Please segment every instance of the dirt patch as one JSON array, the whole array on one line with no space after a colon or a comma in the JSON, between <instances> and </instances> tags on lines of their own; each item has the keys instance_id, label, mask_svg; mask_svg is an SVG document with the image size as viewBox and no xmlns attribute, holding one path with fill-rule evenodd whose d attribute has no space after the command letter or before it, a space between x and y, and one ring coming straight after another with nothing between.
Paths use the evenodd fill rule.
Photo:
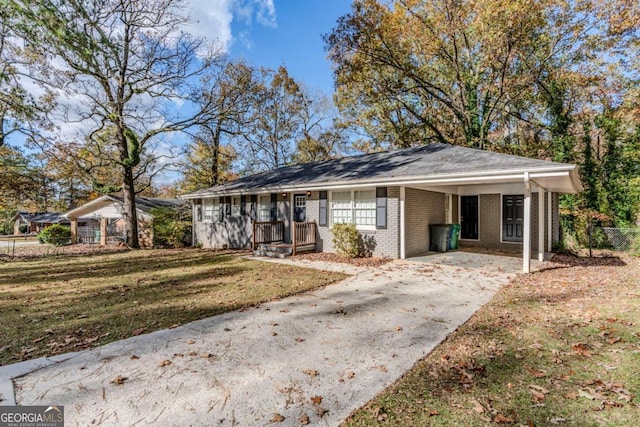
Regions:
<instances>
[{"instance_id":1,"label":"dirt patch","mask_svg":"<svg viewBox=\"0 0 640 427\"><path fill-rule=\"evenodd\" d=\"M373 268L381 266L392 261L392 258L369 257L361 258L350 258L334 253L316 252L298 254L292 259L299 259L313 261L333 262L338 263L348 264L360 267L369 267Z\"/></svg>"}]
</instances>

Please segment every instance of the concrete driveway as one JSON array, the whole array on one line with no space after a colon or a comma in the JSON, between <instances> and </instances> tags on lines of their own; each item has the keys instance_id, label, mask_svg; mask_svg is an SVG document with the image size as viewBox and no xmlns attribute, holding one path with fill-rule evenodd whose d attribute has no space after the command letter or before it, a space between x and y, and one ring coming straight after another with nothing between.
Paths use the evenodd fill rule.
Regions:
<instances>
[{"instance_id":1,"label":"concrete driveway","mask_svg":"<svg viewBox=\"0 0 640 427\"><path fill-rule=\"evenodd\" d=\"M324 289L191 323L177 328L134 337L80 353L72 357L14 379L16 402L22 405L65 405L66 425L117 425L210 426L299 425L308 419L310 425L335 426L397 379L491 298L507 280L507 273L411 261L395 261L376 270L357 269L356 276ZM22 374L18 366L0 367L0 378ZM306 261L306 266L329 266Z\"/></svg>"}]
</instances>

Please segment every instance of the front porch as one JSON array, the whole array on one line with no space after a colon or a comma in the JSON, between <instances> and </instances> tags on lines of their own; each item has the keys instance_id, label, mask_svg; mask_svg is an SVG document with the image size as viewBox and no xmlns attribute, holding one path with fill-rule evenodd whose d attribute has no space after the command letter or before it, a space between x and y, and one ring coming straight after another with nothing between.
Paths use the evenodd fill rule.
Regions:
<instances>
[{"instance_id":1,"label":"front porch","mask_svg":"<svg viewBox=\"0 0 640 427\"><path fill-rule=\"evenodd\" d=\"M285 221L270 221L262 222L254 221L252 227L252 249L255 256L264 256L282 258L302 252L312 251L316 249L317 235L317 226L315 222L292 222L290 235L291 237L291 242L285 242Z\"/></svg>"}]
</instances>

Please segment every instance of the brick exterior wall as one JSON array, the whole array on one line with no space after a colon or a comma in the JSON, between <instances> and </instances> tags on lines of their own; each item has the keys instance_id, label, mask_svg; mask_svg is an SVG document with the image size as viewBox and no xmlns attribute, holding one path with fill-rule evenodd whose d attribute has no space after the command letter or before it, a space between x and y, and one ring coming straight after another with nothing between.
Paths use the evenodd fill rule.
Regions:
<instances>
[{"instance_id":1,"label":"brick exterior wall","mask_svg":"<svg viewBox=\"0 0 640 427\"><path fill-rule=\"evenodd\" d=\"M380 257L399 258L400 254L399 205L399 200L400 192L399 187L387 187L387 229L365 230L359 231L362 235L372 239L375 243L375 248L373 252L373 256ZM318 226L317 245L316 247L318 251L329 252L335 252L332 242L332 234L330 230L331 224L331 213L330 206L328 203L329 224L326 228ZM307 200L307 220L319 223L319 193L315 190Z\"/></svg>"},{"instance_id":2,"label":"brick exterior wall","mask_svg":"<svg viewBox=\"0 0 640 427\"><path fill-rule=\"evenodd\" d=\"M445 194L410 188L406 188L405 193L405 221L406 233L405 247L406 257L416 256L427 253L430 245L429 224L441 224L446 221L445 214Z\"/></svg>"},{"instance_id":3,"label":"brick exterior wall","mask_svg":"<svg viewBox=\"0 0 640 427\"><path fill-rule=\"evenodd\" d=\"M501 241L502 226L502 194L481 194L479 197L479 236L478 240L461 240L460 247L477 247L517 253L522 253L522 243L504 242ZM538 197L537 193L533 193L531 203L531 253L535 257L538 250ZM552 242L557 242L559 234L558 194L554 193L552 199ZM545 218L544 243L544 248L546 252L548 237L548 229ZM545 196L544 204L545 202L544 214L547 215L548 203L548 196Z\"/></svg>"}]
</instances>

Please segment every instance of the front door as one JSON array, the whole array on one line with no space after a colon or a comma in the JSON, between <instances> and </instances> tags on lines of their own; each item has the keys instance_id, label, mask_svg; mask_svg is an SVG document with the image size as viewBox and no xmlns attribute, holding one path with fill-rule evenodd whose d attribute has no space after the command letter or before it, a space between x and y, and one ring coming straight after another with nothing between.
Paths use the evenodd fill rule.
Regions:
<instances>
[{"instance_id":1,"label":"front door","mask_svg":"<svg viewBox=\"0 0 640 427\"><path fill-rule=\"evenodd\" d=\"M475 240L478 239L478 196L461 196L461 214L460 218L461 224L461 239L471 239Z\"/></svg>"},{"instance_id":2,"label":"front door","mask_svg":"<svg viewBox=\"0 0 640 427\"><path fill-rule=\"evenodd\" d=\"M294 222L306 222L306 194L294 194Z\"/></svg>"},{"instance_id":3,"label":"front door","mask_svg":"<svg viewBox=\"0 0 640 427\"><path fill-rule=\"evenodd\" d=\"M505 195L503 198L503 226L502 235L503 241L514 242L522 242L523 238L524 212L524 195Z\"/></svg>"}]
</instances>

